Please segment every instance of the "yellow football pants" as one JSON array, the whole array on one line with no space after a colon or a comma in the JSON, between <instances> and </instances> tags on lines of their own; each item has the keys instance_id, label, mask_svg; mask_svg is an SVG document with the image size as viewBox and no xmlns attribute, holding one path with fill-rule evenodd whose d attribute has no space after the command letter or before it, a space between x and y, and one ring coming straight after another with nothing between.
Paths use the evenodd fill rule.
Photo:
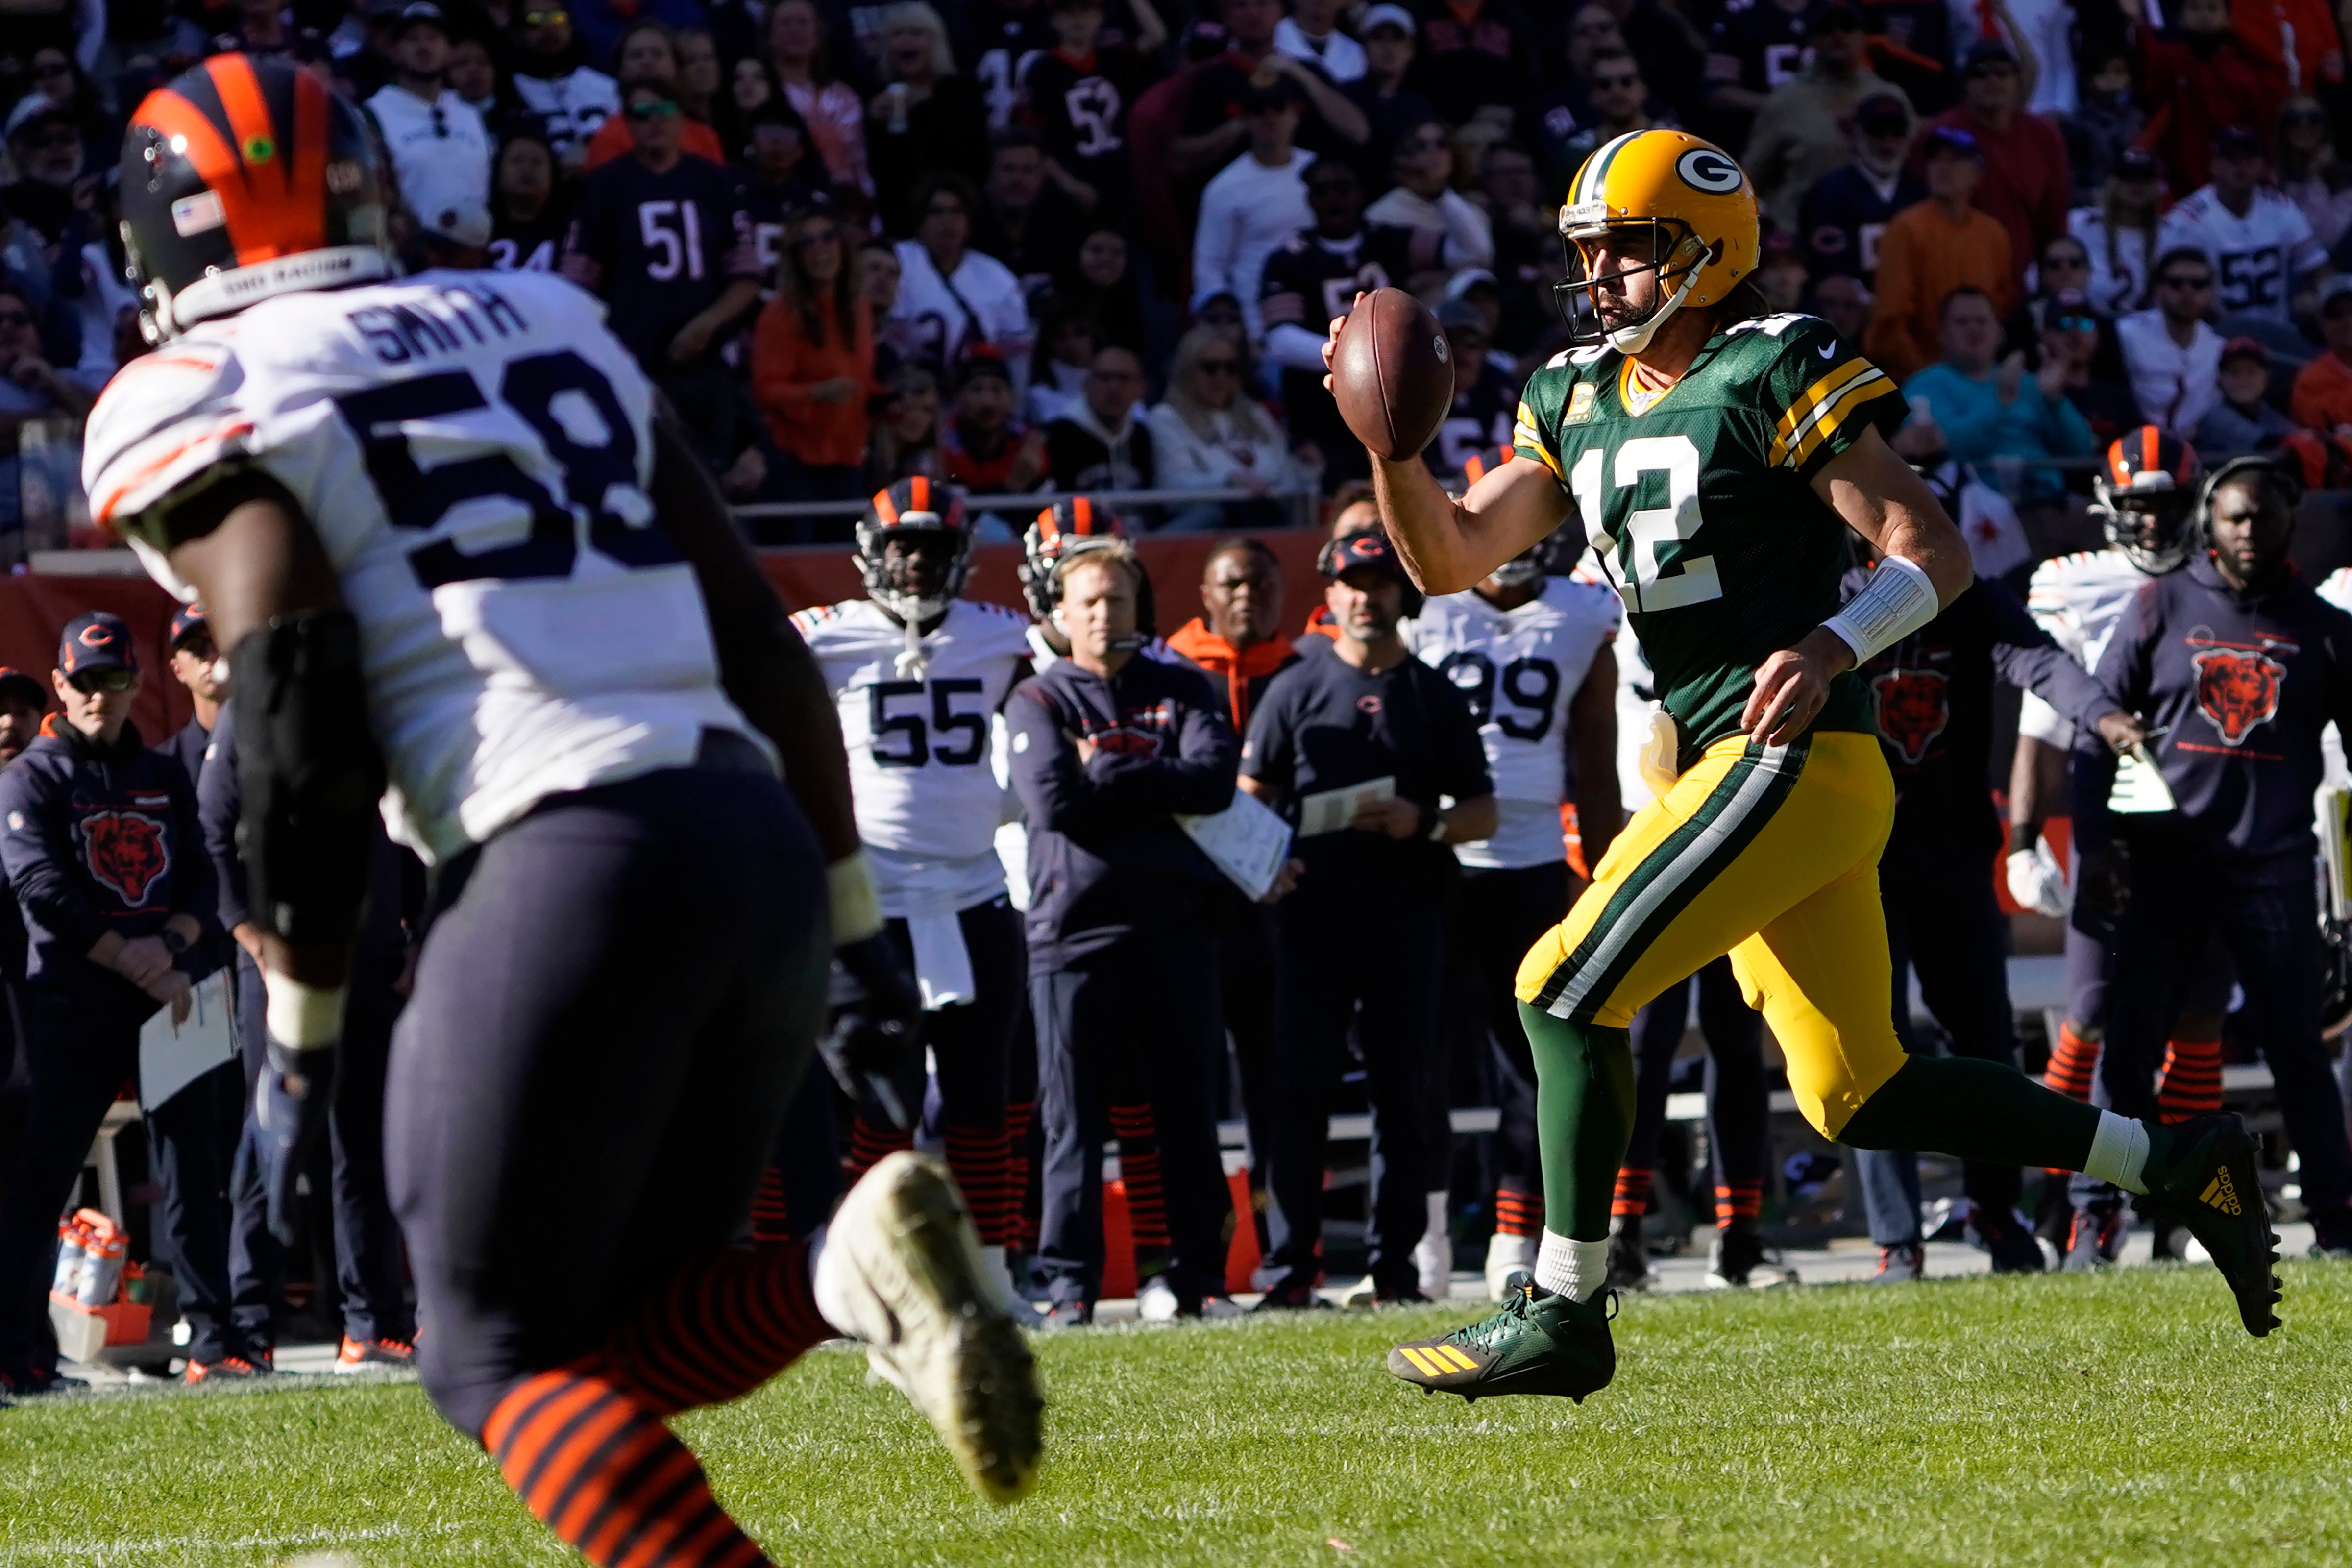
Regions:
<instances>
[{"instance_id":1,"label":"yellow football pants","mask_svg":"<svg viewBox=\"0 0 2352 1568\"><path fill-rule=\"evenodd\" d=\"M1750 1004L1762 1011L1786 1057L1791 1089L1809 1122L1832 1138L1906 1060L1892 1025L1890 961L1876 868L1893 821L1894 786L1876 738L1867 733L1819 731L1787 747L1758 747L1740 735L1717 742L1666 795L1637 811L1596 869L1595 879L1562 922L1538 942L1517 973L1517 998L1568 1020L1625 1027L1640 1007L1727 951Z\"/></svg>"}]
</instances>

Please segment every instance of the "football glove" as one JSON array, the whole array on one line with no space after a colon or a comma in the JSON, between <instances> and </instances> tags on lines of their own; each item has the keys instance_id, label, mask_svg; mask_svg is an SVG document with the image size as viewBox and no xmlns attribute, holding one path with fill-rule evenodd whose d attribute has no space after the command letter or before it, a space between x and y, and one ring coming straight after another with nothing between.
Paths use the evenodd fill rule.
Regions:
<instances>
[{"instance_id":1,"label":"football glove","mask_svg":"<svg viewBox=\"0 0 2352 1568\"><path fill-rule=\"evenodd\" d=\"M835 949L830 992L830 1023L819 1044L820 1054L835 1080L853 1099L875 1103L896 1129L909 1129L912 1119L896 1087L921 1047L921 1004L917 984L887 936L879 931Z\"/></svg>"},{"instance_id":2,"label":"football glove","mask_svg":"<svg viewBox=\"0 0 2352 1568\"><path fill-rule=\"evenodd\" d=\"M335 1056L331 1047L305 1050L291 1050L272 1038L268 1045L268 1059L256 1085L253 1110L254 1142L266 1198L268 1227L282 1245L292 1247L297 1243L297 1187L303 1168L327 1131L331 1111Z\"/></svg>"},{"instance_id":3,"label":"football glove","mask_svg":"<svg viewBox=\"0 0 2352 1568\"><path fill-rule=\"evenodd\" d=\"M2020 906L2051 918L2064 918L2069 911L2070 900L2064 874L2046 843L2038 840L2030 847L2015 851L2006 856L2006 880L2011 897Z\"/></svg>"}]
</instances>

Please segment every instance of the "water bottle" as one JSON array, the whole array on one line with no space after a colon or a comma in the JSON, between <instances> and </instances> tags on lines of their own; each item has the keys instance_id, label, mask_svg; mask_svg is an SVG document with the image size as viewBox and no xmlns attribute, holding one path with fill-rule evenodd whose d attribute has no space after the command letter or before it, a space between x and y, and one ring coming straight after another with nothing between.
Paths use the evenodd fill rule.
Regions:
<instances>
[{"instance_id":1,"label":"water bottle","mask_svg":"<svg viewBox=\"0 0 2352 1568\"><path fill-rule=\"evenodd\" d=\"M77 1299L83 1308L94 1310L112 1305L120 1289L128 1236L104 1215L99 1215L86 1244L86 1255Z\"/></svg>"},{"instance_id":2,"label":"water bottle","mask_svg":"<svg viewBox=\"0 0 2352 1568\"><path fill-rule=\"evenodd\" d=\"M58 1220L58 1251L51 1289L52 1293L72 1298L78 1294L86 1255L86 1232L76 1216Z\"/></svg>"}]
</instances>

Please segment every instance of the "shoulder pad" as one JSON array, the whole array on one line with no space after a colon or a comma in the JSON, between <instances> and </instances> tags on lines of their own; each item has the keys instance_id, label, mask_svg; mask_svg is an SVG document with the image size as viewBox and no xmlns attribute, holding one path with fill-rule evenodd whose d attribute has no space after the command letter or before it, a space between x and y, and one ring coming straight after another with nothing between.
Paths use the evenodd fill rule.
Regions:
<instances>
[{"instance_id":1,"label":"shoulder pad","mask_svg":"<svg viewBox=\"0 0 2352 1568\"><path fill-rule=\"evenodd\" d=\"M115 531L229 454L242 452L254 431L254 422L240 402L244 371L226 343L201 341L176 344L128 363L109 384L88 418L84 440L83 477L94 522Z\"/></svg>"}]
</instances>

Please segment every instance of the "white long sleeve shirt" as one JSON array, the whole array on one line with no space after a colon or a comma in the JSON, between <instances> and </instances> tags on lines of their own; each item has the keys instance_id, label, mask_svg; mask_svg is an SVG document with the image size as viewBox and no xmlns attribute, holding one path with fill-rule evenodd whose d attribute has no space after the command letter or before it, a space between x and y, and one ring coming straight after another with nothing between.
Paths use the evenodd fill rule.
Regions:
<instances>
[{"instance_id":1,"label":"white long sleeve shirt","mask_svg":"<svg viewBox=\"0 0 2352 1568\"><path fill-rule=\"evenodd\" d=\"M2168 334L2162 311L2154 308L2122 316L2116 324L2129 382L2143 417L2187 441L2221 398L2217 376L2224 341L2208 323L2198 321L2190 343L2184 349Z\"/></svg>"},{"instance_id":2,"label":"white long sleeve shirt","mask_svg":"<svg viewBox=\"0 0 2352 1568\"><path fill-rule=\"evenodd\" d=\"M1292 235L1313 224L1302 174L1316 155L1295 149L1287 163L1269 166L1244 153L1213 177L1204 189L1194 237L1193 300L1197 302L1219 292L1231 292L1240 301L1247 331L1254 341L1263 333L1257 295L1265 258Z\"/></svg>"},{"instance_id":3,"label":"white long sleeve shirt","mask_svg":"<svg viewBox=\"0 0 2352 1568\"><path fill-rule=\"evenodd\" d=\"M1495 252L1490 221L1486 214L1458 193L1448 188L1433 200L1421 196L1400 185L1392 188L1368 207L1363 215L1368 222L1442 233L1448 240L1444 258L1452 268L1486 268L1491 265Z\"/></svg>"}]
</instances>

